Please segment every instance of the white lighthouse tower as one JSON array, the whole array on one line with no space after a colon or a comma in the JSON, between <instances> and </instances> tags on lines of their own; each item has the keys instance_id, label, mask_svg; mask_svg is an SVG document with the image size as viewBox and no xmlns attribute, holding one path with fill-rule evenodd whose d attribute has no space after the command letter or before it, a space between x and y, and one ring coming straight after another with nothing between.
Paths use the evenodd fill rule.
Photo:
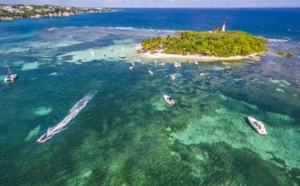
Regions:
<instances>
[{"instance_id":1,"label":"white lighthouse tower","mask_svg":"<svg viewBox=\"0 0 300 186\"><path fill-rule=\"evenodd\" d=\"M226 24L224 21L223 23L222 30L224 33Z\"/></svg>"}]
</instances>

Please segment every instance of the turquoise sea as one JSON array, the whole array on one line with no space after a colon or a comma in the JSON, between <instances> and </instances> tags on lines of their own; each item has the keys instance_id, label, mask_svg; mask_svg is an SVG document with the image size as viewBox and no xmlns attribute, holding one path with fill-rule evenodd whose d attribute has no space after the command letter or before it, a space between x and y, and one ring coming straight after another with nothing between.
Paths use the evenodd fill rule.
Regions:
<instances>
[{"instance_id":1,"label":"turquoise sea","mask_svg":"<svg viewBox=\"0 0 300 186\"><path fill-rule=\"evenodd\" d=\"M300 12L300 8L288 9L128 9L114 13L85 14L69 17L45 19L27 19L4 22L0 22L0 79L4 79L7 71L4 61L6 60L12 72L18 74L18 79L12 83L0 83L1 116L0 125L0 185L72 185L221 185L300 185ZM139 56L121 60L120 55L136 55L135 46L143 40L155 36L176 35L176 30L208 31L221 26L224 20L228 30L240 30L269 39L269 52L258 61L252 60L199 62L199 65L183 63L180 68L175 69L173 65L174 60L158 60L158 62L166 62L166 66L160 66L152 60L144 59L145 65L137 63ZM248 124L246 118L249 114L263 121L268 132L267 136L261 136ZM36 143L38 138L60 122L66 124L65 130L58 133L44 143ZM290 58L276 56L275 52L280 50L294 52L294 56ZM168 106L163 99L164 93L170 95L175 99L175 106ZM178 81L172 81L168 75L175 74ZM133 61L136 65L132 71L128 70ZM199 71L204 71L206 76L199 76ZM152 70L154 74L150 75L147 70Z\"/></svg>"}]
</instances>

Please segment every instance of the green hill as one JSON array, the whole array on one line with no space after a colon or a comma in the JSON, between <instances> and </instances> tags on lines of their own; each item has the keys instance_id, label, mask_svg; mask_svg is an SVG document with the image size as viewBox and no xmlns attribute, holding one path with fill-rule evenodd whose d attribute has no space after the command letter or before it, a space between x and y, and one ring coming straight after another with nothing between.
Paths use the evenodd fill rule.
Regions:
<instances>
[{"instance_id":1,"label":"green hill","mask_svg":"<svg viewBox=\"0 0 300 186\"><path fill-rule=\"evenodd\" d=\"M142 51L150 51L154 53L158 50L160 50L164 53L171 54L178 54L185 55L189 54L194 55L196 54L208 56L226 57L239 55L244 56L251 54L268 51L267 46L267 40L263 38L254 36L249 34L245 32L237 31L215 32L201 32L187 31L178 32L180 37L175 37L167 36L166 38L156 37L142 41Z\"/></svg>"}]
</instances>

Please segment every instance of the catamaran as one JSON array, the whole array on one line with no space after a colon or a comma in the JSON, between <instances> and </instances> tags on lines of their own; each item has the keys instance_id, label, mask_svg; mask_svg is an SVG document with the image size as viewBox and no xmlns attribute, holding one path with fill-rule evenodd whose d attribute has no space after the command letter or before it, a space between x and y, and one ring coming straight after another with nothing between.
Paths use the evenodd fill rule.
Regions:
<instances>
[{"instance_id":1,"label":"catamaran","mask_svg":"<svg viewBox=\"0 0 300 186\"><path fill-rule=\"evenodd\" d=\"M6 82L11 81L12 82L17 78L17 74L12 74L10 69L6 61L5 59L5 61L7 68L8 74L5 76L4 81Z\"/></svg>"}]
</instances>

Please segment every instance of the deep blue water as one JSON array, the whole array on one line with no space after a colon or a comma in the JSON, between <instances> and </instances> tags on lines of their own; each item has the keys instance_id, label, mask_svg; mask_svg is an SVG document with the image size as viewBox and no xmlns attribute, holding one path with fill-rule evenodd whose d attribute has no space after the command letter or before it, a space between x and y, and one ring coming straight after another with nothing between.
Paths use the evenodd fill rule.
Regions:
<instances>
[{"instance_id":1,"label":"deep blue water","mask_svg":"<svg viewBox=\"0 0 300 186\"><path fill-rule=\"evenodd\" d=\"M20 77L13 83L0 83L0 185L179 185L300 185L300 98L300 8L272 9L126 9L121 12L84 14L70 17L39 19L28 19L0 22L0 61L6 60L12 71ZM174 59L160 60L166 62L166 66L160 66L151 59L145 59L145 65L138 63L138 57L120 60L119 55L136 54L134 46L142 40L155 36L176 35L176 30L208 31L220 26L226 21L226 30L240 30L270 39L269 52L258 61L253 60L200 62L188 64L183 59L181 68L173 68ZM262 137L250 127L246 120L247 115L252 115L265 123L268 134ZM50 128L60 123L67 124L67 128L42 144L35 141ZM162 99L164 94L172 95L176 104L171 107ZM277 56L275 52L281 50L295 53L291 58ZM4 78L7 70L4 63L0 63L0 78ZM168 75L175 74L178 81L172 81ZM136 65L132 71L128 69L133 61ZM205 71L205 76L199 76L199 71ZM154 75L149 75L148 70L152 70Z\"/></svg>"},{"instance_id":2,"label":"deep blue water","mask_svg":"<svg viewBox=\"0 0 300 186\"><path fill-rule=\"evenodd\" d=\"M5 32L20 32L24 33L51 27L82 26L126 27L176 30L186 30L205 31L214 29L216 27L221 27L223 22L227 23L226 30L242 30L257 35L269 38L295 38L300 39L300 8L290 8L278 9L270 8L248 9L188 9L148 9L126 9L117 13L87 14L69 17L48 19L29 20L29 19L10 22L2 22L0 28ZM288 27L292 32L288 32Z\"/></svg>"}]
</instances>

